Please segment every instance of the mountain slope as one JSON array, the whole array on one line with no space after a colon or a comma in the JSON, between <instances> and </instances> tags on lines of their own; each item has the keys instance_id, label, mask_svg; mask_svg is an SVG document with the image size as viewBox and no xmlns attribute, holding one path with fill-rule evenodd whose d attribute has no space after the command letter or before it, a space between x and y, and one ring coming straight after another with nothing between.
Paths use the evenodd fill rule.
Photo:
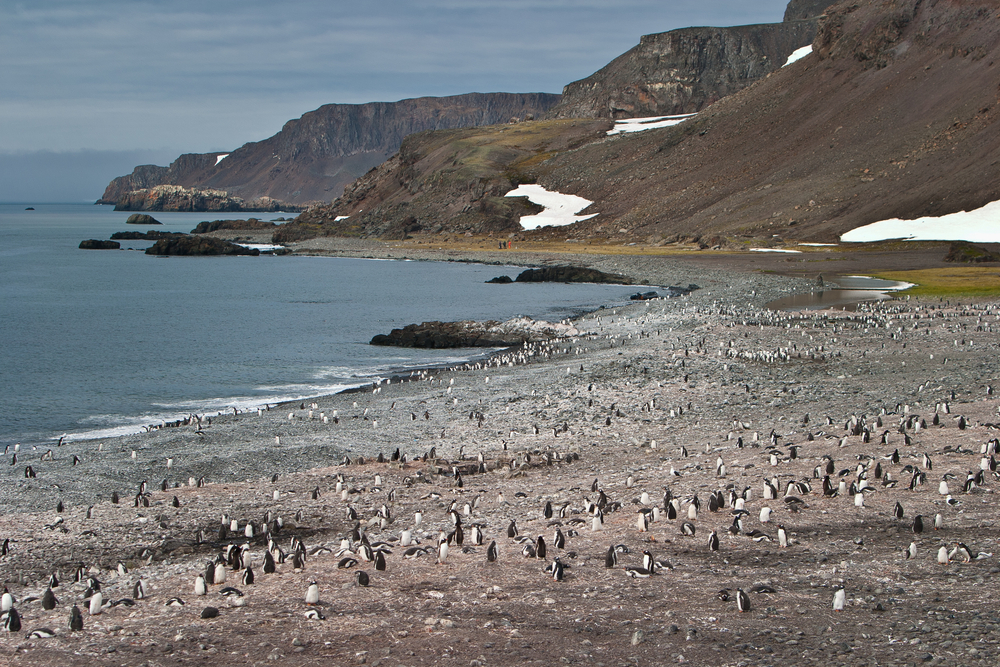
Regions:
<instances>
[{"instance_id":1,"label":"mountain slope","mask_svg":"<svg viewBox=\"0 0 1000 667\"><path fill-rule=\"evenodd\" d=\"M494 176L504 176L511 186L530 178L552 190L579 195L595 202L584 212L598 217L566 227L544 229L528 235L647 241L714 235L832 241L850 229L885 218L911 218L977 208L1000 197L1000 133L997 126L1000 74L1000 16L996 2L981 0L846 0L829 8L816 37L813 54L708 107L696 117L676 126L610 137L594 134L590 142L557 152L543 151L526 171L513 160L496 165ZM330 207L329 213L376 209L411 184L420 183L422 197L432 201L442 166L420 160L384 166L353 198ZM475 216L466 214L460 224L449 212L428 210L421 227L477 231ZM472 212L484 199L472 197L467 204ZM460 165L471 153L455 156Z\"/></svg>"},{"instance_id":2,"label":"mountain slope","mask_svg":"<svg viewBox=\"0 0 1000 667\"><path fill-rule=\"evenodd\" d=\"M264 141L248 143L230 153L188 154L181 156L168 167L139 166L130 175L117 178L110 183L99 203L116 203L129 191L167 184L191 188L223 190L246 199L265 196L292 203L332 199L339 196L345 186L396 152L405 136L420 131L495 124L543 114L558 101L559 96L545 93L472 93L447 97L429 97L355 105L343 104L325 105L285 124L281 131Z\"/></svg>"},{"instance_id":3,"label":"mountain slope","mask_svg":"<svg viewBox=\"0 0 1000 667\"><path fill-rule=\"evenodd\" d=\"M591 76L565 86L561 101L547 116L554 118L628 118L689 113L699 111L721 98L738 91L782 66L793 51L812 42L818 26L816 18L779 23L719 28L688 28L643 36L639 44Z\"/></svg>"}]
</instances>

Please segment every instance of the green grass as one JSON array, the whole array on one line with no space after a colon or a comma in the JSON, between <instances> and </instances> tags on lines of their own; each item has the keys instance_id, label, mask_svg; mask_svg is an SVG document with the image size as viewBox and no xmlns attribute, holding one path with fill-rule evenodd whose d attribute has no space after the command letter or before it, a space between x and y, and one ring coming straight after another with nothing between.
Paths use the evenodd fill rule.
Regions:
<instances>
[{"instance_id":1,"label":"green grass","mask_svg":"<svg viewBox=\"0 0 1000 667\"><path fill-rule=\"evenodd\" d=\"M979 298L1000 298L1000 269L993 267L963 267L955 267L873 273L873 277L914 283L915 286L899 293L918 297Z\"/></svg>"}]
</instances>

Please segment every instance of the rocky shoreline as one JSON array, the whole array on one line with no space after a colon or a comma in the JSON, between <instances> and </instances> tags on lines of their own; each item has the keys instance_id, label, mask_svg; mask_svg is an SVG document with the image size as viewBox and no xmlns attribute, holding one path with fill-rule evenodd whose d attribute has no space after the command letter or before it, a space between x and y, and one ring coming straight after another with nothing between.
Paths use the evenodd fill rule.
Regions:
<instances>
[{"instance_id":1,"label":"rocky shoreline","mask_svg":"<svg viewBox=\"0 0 1000 667\"><path fill-rule=\"evenodd\" d=\"M24 630L0 636L0 648L12 665L181 664L209 659L218 664L369 664L373 665L575 663L797 665L833 661L845 664L994 664L1000 651L990 632L998 617L988 602L998 557L938 565L936 550L963 542L979 553L1000 554L994 475L963 494L965 474L980 467L981 450L997 433L997 305L906 301L876 303L859 312L777 313L761 308L771 299L808 288L808 281L761 274L692 270L692 264L653 257L579 256L580 263L656 285L699 283L702 289L676 299L645 301L576 318L573 338L534 344L452 369L432 369L346 393L112 439L24 447L0 478L0 541L10 539L0 572L17 599ZM226 545L246 543L256 583L228 582L244 596L193 595L193 578ZM80 564L104 583L105 600L129 598L139 577L149 588L148 598L89 617L72 574ZM303 569L280 563L275 574L262 573L264 513L284 520L274 539L290 555L292 535L307 545ZM401 530L434 550L439 530L455 531L447 510L455 502L466 539L438 566L433 555L404 559ZM351 507L372 545L386 543L386 571L358 558L359 545L348 542L358 566L339 570L341 544L354 526ZM872 489L858 507L853 496L825 497L813 472L833 459L836 480L856 481L862 465ZM743 530L732 536L729 492L750 488ZM812 481L810 490L794 489L795 502L762 499L763 481L776 478L780 496L789 482ZM507 535L511 519L534 549L541 534L550 550L545 559L524 557L525 544ZM311 580L319 584L322 621L306 619L305 591ZM53 612L36 602L53 571L61 581ZM913 534L914 515L943 516L944 530ZM538 266L547 258L497 252L483 259ZM651 576L640 573L643 549L672 565ZM85 630L71 633L66 621L73 603L84 609ZM681 534L694 495L701 499L693 537ZM682 518L665 517L664 487L679 500ZM561 582L542 572L555 555L568 567ZM752 609L741 614L733 601L737 587L749 592ZM586 505L607 498L600 531ZM952 474L953 506L937 490L944 474ZM661 516L642 531L636 521L655 505ZM847 590L845 611L831 610L836 587ZM925 471L927 482L909 491L912 466ZM727 498L721 512L708 511L710 492ZM26 639L29 630L52 626L53 638ZM791 533L788 549L776 544L779 522ZM222 517L237 522L237 534L219 535ZM615 567L605 568L607 550L622 544ZM486 545L497 542L500 562L487 562ZM359 568L371 576L368 588L356 585ZM719 552L708 549L712 530L721 537ZM472 543L473 525L485 534L482 546ZM200 618L206 605L220 610L217 618ZM897 500L906 508L903 520L892 516ZM774 510L770 522L759 521L764 505ZM897 485L875 477L876 463ZM177 608L163 604L175 595L187 603ZM909 542L916 542L917 557L906 559ZM557 527L567 543L554 545Z\"/></svg>"}]
</instances>

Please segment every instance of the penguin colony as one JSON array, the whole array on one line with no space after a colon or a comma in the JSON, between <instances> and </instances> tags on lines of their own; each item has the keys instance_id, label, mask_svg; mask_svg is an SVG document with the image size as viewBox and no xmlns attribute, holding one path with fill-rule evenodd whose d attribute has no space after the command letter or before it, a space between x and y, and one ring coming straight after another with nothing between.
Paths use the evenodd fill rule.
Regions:
<instances>
[{"instance_id":1,"label":"penguin colony","mask_svg":"<svg viewBox=\"0 0 1000 667\"><path fill-rule=\"evenodd\" d=\"M117 486L85 504L54 502L52 511L6 517L1 561L8 589L2 598L4 639L10 646L70 648L74 635L164 617L187 638L201 629L251 622L260 613L279 613L294 633L328 636L326 626L345 614L356 615L386 592L410 590L415 581L432 581L418 604L442 599L465 608L474 601L503 609L561 608L593 600L595 606L576 623L582 631L631 606L630 623L660 614L640 645L695 652L720 618L740 630L745 644L759 623L794 628L804 614L831 625L881 624L908 605L921 604L911 580L984 575L996 564L997 530L969 518L984 507L994 513L1000 421L989 375L980 387L950 387L935 364L920 385L876 399L881 387L867 387L853 410L833 414L807 398L811 387L794 379L796 366L845 368L871 356L883 364L905 345L939 349L942 334L956 337L951 349L922 355L995 354L999 310L994 306L942 307L886 303L839 315L789 314L677 303L668 314L649 305L585 318L579 339L541 345L467 368L418 373L407 386L381 384L328 404L283 406L284 420L319 433L366 422L367 434L395 421L420 427L415 442L336 457L328 467L245 483L241 492L173 455L166 480ZM561 368L569 356L576 380L524 390L499 367L543 361ZM71 443L32 451L33 479L44 479L59 465L78 468L102 453ZM76 537L83 543L70 560L36 557L37 543ZM192 420L190 438L204 439L227 420ZM108 555L107 534L94 529L109 521L123 536ZM704 394L709 365L727 384ZM456 626L437 606L431 632ZM264 419L265 413L232 415L229 421ZM520 633L538 619L524 613ZM747 396L768 408L751 412ZM780 335L788 344L763 347ZM663 603L642 606L645 595ZM706 405L705 396L727 398Z\"/></svg>"}]
</instances>

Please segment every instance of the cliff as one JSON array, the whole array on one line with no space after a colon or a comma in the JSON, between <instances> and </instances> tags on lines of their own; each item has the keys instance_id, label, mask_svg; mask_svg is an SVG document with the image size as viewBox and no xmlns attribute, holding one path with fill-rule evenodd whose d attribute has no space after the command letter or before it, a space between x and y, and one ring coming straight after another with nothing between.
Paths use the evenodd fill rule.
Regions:
<instances>
[{"instance_id":1,"label":"cliff","mask_svg":"<svg viewBox=\"0 0 1000 667\"><path fill-rule=\"evenodd\" d=\"M793 51L812 42L819 22L813 18L780 23L721 28L697 27L643 36L639 44L591 76L565 86L560 103L547 115L552 118L623 118L656 116L697 112L720 99L741 90L782 66Z\"/></svg>"},{"instance_id":2,"label":"cliff","mask_svg":"<svg viewBox=\"0 0 1000 667\"><path fill-rule=\"evenodd\" d=\"M846 0L827 9L813 43L814 53L715 103L680 125L608 137L609 121L554 120L503 127L421 134L407 140L399 154L351 187L337 203L305 212L300 218L335 234L338 224L355 234L388 236L429 231L508 232L525 237L658 243L687 239L731 239L833 241L850 229L887 218L913 218L975 209L1000 198L1000 185L988 167L1000 161L996 62L1000 61L1000 28L995 1L931 2L916 0ZM523 232L502 195L516 184L530 182L595 202L585 212L597 217L567 226Z\"/></svg>"},{"instance_id":3,"label":"cliff","mask_svg":"<svg viewBox=\"0 0 1000 667\"><path fill-rule=\"evenodd\" d=\"M427 97L390 102L374 102L360 105L340 104L325 105L285 124L281 131L264 141L248 143L230 153L187 154L181 156L168 167L138 166L132 174L113 179L98 203L118 204L134 190L147 190L159 185L174 185L203 190L221 190L246 200L268 197L291 203L332 200L341 194L344 187L395 153L406 135L421 131L489 125L545 114L558 100L558 95L539 93L473 93L447 97Z\"/></svg>"},{"instance_id":4,"label":"cliff","mask_svg":"<svg viewBox=\"0 0 1000 667\"><path fill-rule=\"evenodd\" d=\"M220 212L255 212L300 211L303 207L265 197L248 200L230 195L227 191L189 188L173 185L158 185L151 188L131 191L121 195L115 205L115 211L162 211L185 212L189 211Z\"/></svg>"}]
</instances>

